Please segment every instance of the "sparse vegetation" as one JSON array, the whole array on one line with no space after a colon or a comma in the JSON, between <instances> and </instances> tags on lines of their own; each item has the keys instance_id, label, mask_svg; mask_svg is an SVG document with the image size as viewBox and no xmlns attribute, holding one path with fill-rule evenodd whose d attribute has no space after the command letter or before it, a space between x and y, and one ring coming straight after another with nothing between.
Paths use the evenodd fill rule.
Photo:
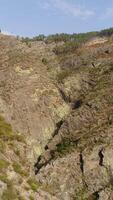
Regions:
<instances>
[{"instance_id":1,"label":"sparse vegetation","mask_svg":"<svg viewBox=\"0 0 113 200\"><path fill-rule=\"evenodd\" d=\"M7 168L9 166L9 162L5 160L1 159L0 160L0 168L1 170Z\"/></svg>"},{"instance_id":2,"label":"sparse vegetation","mask_svg":"<svg viewBox=\"0 0 113 200\"><path fill-rule=\"evenodd\" d=\"M64 44L60 46L56 46L53 50L53 52L57 55L65 54L70 53L73 51L74 51L79 47L79 43L77 42L68 42L64 43Z\"/></svg>"},{"instance_id":3,"label":"sparse vegetation","mask_svg":"<svg viewBox=\"0 0 113 200\"><path fill-rule=\"evenodd\" d=\"M66 155L64 154L71 152L69 151L76 147L76 142L75 142L70 139L63 139L61 143L57 145L57 152L62 155Z\"/></svg>"},{"instance_id":4,"label":"sparse vegetation","mask_svg":"<svg viewBox=\"0 0 113 200\"><path fill-rule=\"evenodd\" d=\"M101 36L108 36L106 37L113 36L113 28L108 28L110 29L105 29L99 32L99 36L103 37Z\"/></svg>"},{"instance_id":5,"label":"sparse vegetation","mask_svg":"<svg viewBox=\"0 0 113 200\"><path fill-rule=\"evenodd\" d=\"M14 133L12 131L11 125L5 122L4 118L0 116L0 138L5 139L3 140L8 140L13 138L14 137Z\"/></svg>"},{"instance_id":6,"label":"sparse vegetation","mask_svg":"<svg viewBox=\"0 0 113 200\"><path fill-rule=\"evenodd\" d=\"M34 179L33 178L29 178L31 179L27 179L29 180L27 181L33 191L37 191L41 185L41 184Z\"/></svg>"},{"instance_id":7,"label":"sparse vegetation","mask_svg":"<svg viewBox=\"0 0 113 200\"><path fill-rule=\"evenodd\" d=\"M40 194L45 198L57 196L63 198L82 200L88 200L90 192L92 193L94 189L98 187L103 188L103 182L107 181L113 190L112 160L113 116L113 97L112 93L113 73L113 66L112 59L113 55L112 38L112 29L99 32L82 33L76 34L58 34L46 36L40 35L33 38L15 38L13 43L13 36L9 39L3 36L4 41L0 43L3 56L1 54L1 64L2 68L1 72L0 95L1 98L0 105L3 105L3 112L1 108L1 115L8 116L15 130L22 131L23 134L14 132L10 124L6 122L4 118L0 116L0 151L1 155L0 164L0 177L1 183L6 189L3 188L3 200L23 200L27 198L34 200ZM101 145L105 150L105 154L104 158L109 160L103 160L104 167L99 164L98 150ZM100 36L110 36L107 42L103 43L94 44L95 41L106 41L106 39L94 38ZM104 174L108 163L111 168ZM33 175L34 171L39 174L36 177ZM81 162L85 166L83 171ZM84 45L88 40L92 40L85 45ZM82 154L82 161L79 159ZM95 193L90 195L95 197ZM93 180L95 187L93 189Z\"/></svg>"},{"instance_id":8,"label":"sparse vegetation","mask_svg":"<svg viewBox=\"0 0 113 200\"><path fill-rule=\"evenodd\" d=\"M87 192L86 188L82 188L77 192L76 193L76 197L73 197L73 200L88 200L87 193Z\"/></svg>"},{"instance_id":9,"label":"sparse vegetation","mask_svg":"<svg viewBox=\"0 0 113 200\"><path fill-rule=\"evenodd\" d=\"M30 200L35 200L33 196L30 196Z\"/></svg>"},{"instance_id":10,"label":"sparse vegetation","mask_svg":"<svg viewBox=\"0 0 113 200\"><path fill-rule=\"evenodd\" d=\"M6 122L4 118L0 116L0 139L2 139L0 143L1 148L2 146L2 140L7 141L8 141L16 140L20 142L25 142L24 137L23 135L16 133L13 132L11 125Z\"/></svg>"},{"instance_id":11,"label":"sparse vegetation","mask_svg":"<svg viewBox=\"0 0 113 200\"><path fill-rule=\"evenodd\" d=\"M56 78L59 83L62 83L64 79L72 75L73 73L73 71L69 69L65 70L63 70L59 73L58 73Z\"/></svg>"},{"instance_id":12,"label":"sparse vegetation","mask_svg":"<svg viewBox=\"0 0 113 200\"><path fill-rule=\"evenodd\" d=\"M16 163L13 163L13 167L15 172L21 174L22 173L22 169L20 164Z\"/></svg>"},{"instance_id":13,"label":"sparse vegetation","mask_svg":"<svg viewBox=\"0 0 113 200\"><path fill-rule=\"evenodd\" d=\"M0 174L0 180L7 184L9 183L9 179L8 181L6 174L2 174L4 173Z\"/></svg>"},{"instance_id":14,"label":"sparse vegetation","mask_svg":"<svg viewBox=\"0 0 113 200\"><path fill-rule=\"evenodd\" d=\"M6 190L5 190L2 196L2 200L14 200L18 199L18 195L11 182L8 184L8 186Z\"/></svg>"},{"instance_id":15,"label":"sparse vegetation","mask_svg":"<svg viewBox=\"0 0 113 200\"><path fill-rule=\"evenodd\" d=\"M15 172L21 175L22 176L28 176L29 175L28 172L23 170L21 165L19 163L15 162L14 162L12 166L13 166Z\"/></svg>"}]
</instances>

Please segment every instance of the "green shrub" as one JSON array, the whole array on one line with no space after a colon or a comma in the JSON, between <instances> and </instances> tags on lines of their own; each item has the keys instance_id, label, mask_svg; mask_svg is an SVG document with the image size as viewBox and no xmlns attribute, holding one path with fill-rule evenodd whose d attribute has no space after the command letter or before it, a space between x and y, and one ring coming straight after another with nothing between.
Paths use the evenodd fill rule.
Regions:
<instances>
[{"instance_id":1,"label":"green shrub","mask_svg":"<svg viewBox=\"0 0 113 200\"><path fill-rule=\"evenodd\" d=\"M21 166L21 165L15 162L14 164L13 162L13 167L15 172L21 174L22 171Z\"/></svg>"},{"instance_id":2,"label":"green shrub","mask_svg":"<svg viewBox=\"0 0 113 200\"><path fill-rule=\"evenodd\" d=\"M99 36L112 36L113 34L113 28L108 28L110 29L105 29L99 32Z\"/></svg>"},{"instance_id":3,"label":"green shrub","mask_svg":"<svg viewBox=\"0 0 113 200\"><path fill-rule=\"evenodd\" d=\"M35 41L44 41L46 37L45 35L41 34L39 35L35 37L34 36L32 40Z\"/></svg>"},{"instance_id":4,"label":"green shrub","mask_svg":"<svg viewBox=\"0 0 113 200\"><path fill-rule=\"evenodd\" d=\"M34 179L31 178L27 181L33 191L37 191L41 185L40 184L39 182L38 182Z\"/></svg>"},{"instance_id":5,"label":"green shrub","mask_svg":"<svg viewBox=\"0 0 113 200\"><path fill-rule=\"evenodd\" d=\"M63 139L61 143L57 145L57 152L60 154L65 154L69 152L71 150L72 150L73 147L75 147L76 143L72 141L69 139Z\"/></svg>"},{"instance_id":6,"label":"green shrub","mask_svg":"<svg viewBox=\"0 0 113 200\"><path fill-rule=\"evenodd\" d=\"M22 176L28 176L28 172L23 170L20 164L15 162L14 164L13 162L13 165L14 171Z\"/></svg>"},{"instance_id":7,"label":"green shrub","mask_svg":"<svg viewBox=\"0 0 113 200\"><path fill-rule=\"evenodd\" d=\"M81 33L75 34L77 33L69 34L63 33L57 34L59 33L52 35L46 36L42 34L39 35L32 38L26 37L25 38L23 37L22 36L21 41L26 43L27 45L29 42L36 41L43 41L47 43L51 43L56 42L54 43L62 42L67 43L72 42L72 43L74 42L79 43L77 42L82 43L87 41L87 40L92 38L93 37L98 35L98 32L89 32L87 33Z\"/></svg>"}]
</instances>

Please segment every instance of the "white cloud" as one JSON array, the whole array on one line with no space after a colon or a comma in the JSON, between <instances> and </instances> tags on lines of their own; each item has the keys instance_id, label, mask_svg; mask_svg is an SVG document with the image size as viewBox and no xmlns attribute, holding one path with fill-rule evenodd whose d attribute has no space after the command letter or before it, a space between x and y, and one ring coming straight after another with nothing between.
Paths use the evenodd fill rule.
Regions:
<instances>
[{"instance_id":1,"label":"white cloud","mask_svg":"<svg viewBox=\"0 0 113 200\"><path fill-rule=\"evenodd\" d=\"M53 9L53 8L58 10L62 12L67 15L71 15L75 17L86 18L91 16L95 14L94 11L87 9L79 5L74 4L66 0L49 0L45 2L45 0L43 1L41 1L42 7L45 7L47 9Z\"/></svg>"}]
</instances>

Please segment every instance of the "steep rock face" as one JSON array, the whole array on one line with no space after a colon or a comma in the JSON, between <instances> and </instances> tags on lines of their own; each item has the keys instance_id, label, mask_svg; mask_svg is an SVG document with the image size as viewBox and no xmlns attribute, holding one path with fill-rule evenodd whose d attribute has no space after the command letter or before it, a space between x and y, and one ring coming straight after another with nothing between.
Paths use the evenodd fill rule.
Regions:
<instances>
[{"instance_id":1,"label":"steep rock face","mask_svg":"<svg viewBox=\"0 0 113 200\"><path fill-rule=\"evenodd\" d=\"M0 141L0 187L0 198L7 200L8 194L11 193L10 200L22 199L29 200L33 199L46 200L75 200L73 199L82 200L105 200L112 199L113 177L113 161L112 157L113 149L113 100L112 86L113 84L113 44L109 39L105 43L87 46L83 46L70 54L56 56L53 50L56 44L53 43L47 44L43 42L32 42L26 43L13 37L0 35L0 117Z\"/></svg>"},{"instance_id":2,"label":"steep rock face","mask_svg":"<svg viewBox=\"0 0 113 200\"><path fill-rule=\"evenodd\" d=\"M0 178L1 182L0 193L0 199L6 200L9 198L10 200L23 199L29 200L30 199L35 199L39 198L42 199L46 198L50 199L53 197L46 190L46 184L43 185L36 181L34 171L34 164L38 157L43 151L45 146L51 138L54 133L56 129L56 124L60 121L64 119L69 112L70 108L65 102L62 98L58 88L52 81L49 77L47 71L47 67L43 64L42 60L44 55L49 55L48 47L47 47L42 43L32 44L32 47L28 47L27 44L23 43L15 38L7 36L0 35L0 50L1 48L0 57L0 116L2 116L0 119ZM37 195L37 191L40 186L44 188ZM8 124L6 123L10 123L12 127ZM3 116L5 120L2 118Z\"/></svg>"},{"instance_id":3,"label":"steep rock face","mask_svg":"<svg viewBox=\"0 0 113 200\"><path fill-rule=\"evenodd\" d=\"M50 80L46 72L45 67L41 61L40 54L40 49L33 46L33 48L29 48L25 45L13 38L1 37L1 60L0 83L0 112L7 120L7 121L11 123L15 131L17 131L26 134L28 144L31 148L31 153L29 149L29 156L28 154L29 159L33 159L34 156L39 156L47 142L51 137L54 132L55 124L66 116L69 111L69 107L64 101L61 97L57 88Z\"/></svg>"},{"instance_id":4,"label":"steep rock face","mask_svg":"<svg viewBox=\"0 0 113 200\"><path fill-rule=\"evenodd\" d=\"M62 83L62 88L64 96L67 96L71 105L72 110L65 120L60 129L58 133L48 144L48 148L42 156L38 164L37 162L38 174L37 179L41 181L42 183L45 182L52 188L53 194L57 196L60 199L103 199L112 199L112 156L110 156L110 152L112 152L112 142L113 138L112 129L113 126L112 121L113 112L112 105L112 100L113 96L112 89L112 84L113 80L112 75L112 54L110 54L107 59L103 58L103 48L101 54L97 60L93 67L90 62L90 58L87 57L88 61L86 67L82 66L79 70L79 76L77 73L69 75L70 77L63 78ZM95 58L92 57L92 63ZM73 78L75 75L75 81Z\"/></svg>"}]
</instances>

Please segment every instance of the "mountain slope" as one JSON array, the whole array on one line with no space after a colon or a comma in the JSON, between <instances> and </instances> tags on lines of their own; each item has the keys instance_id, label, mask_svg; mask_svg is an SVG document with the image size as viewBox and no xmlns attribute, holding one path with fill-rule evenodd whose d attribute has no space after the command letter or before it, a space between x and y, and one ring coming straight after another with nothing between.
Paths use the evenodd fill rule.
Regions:
<instances>
[{"instance_id":1,"label":"mountain slope","mask_svg":"<svg viewBox=\"0 0 113 200\"><path fill-rule=\"evenodd\" d=\"M112 38L106 38L104 42L98 39L98 43L93 40L78 47L70 51L60 51L64 46L64 42L57 42L23 41L15 37L5 36L1 34L0 39L0 117L0 184L0 197L4 200L23 199L58 200L67 200L104 199L102 200L112 199L113 175L113 161L112 157L113 147L112 143L113 137L112 131L113 129L113 100L112 86L113 82L113 43Z\"/></svg>"}]
</instances>

